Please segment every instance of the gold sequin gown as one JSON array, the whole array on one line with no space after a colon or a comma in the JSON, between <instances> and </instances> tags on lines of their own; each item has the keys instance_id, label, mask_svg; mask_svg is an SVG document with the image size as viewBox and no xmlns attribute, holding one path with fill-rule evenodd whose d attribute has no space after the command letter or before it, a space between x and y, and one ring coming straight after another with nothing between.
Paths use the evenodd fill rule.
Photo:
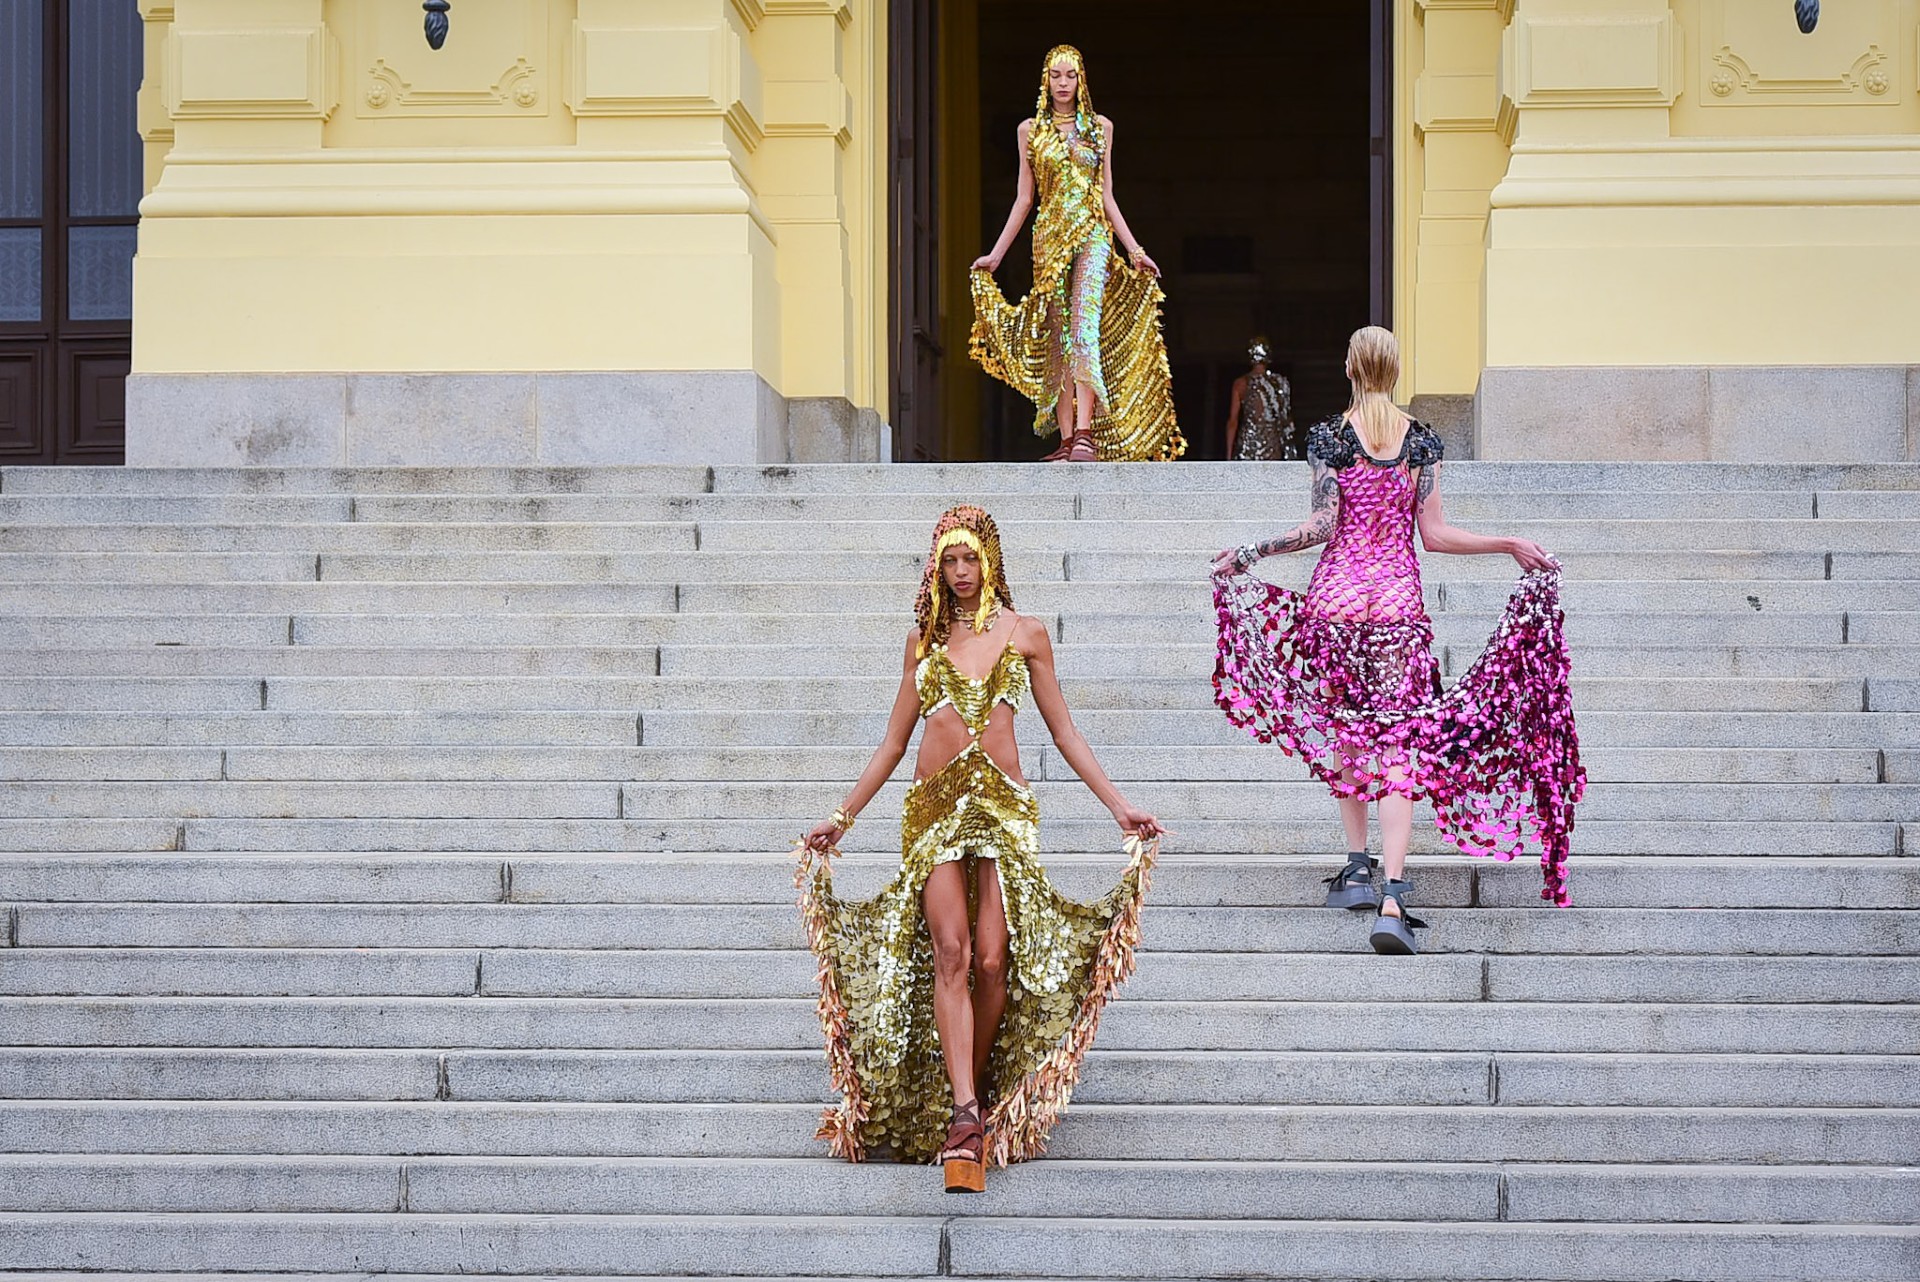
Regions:
<instances>
[{"instance_id":1,"label":"gold sequin gown","mask_svg":"<svg viewBox=\"0 0 1920 1282\"><path fill-rule=\"evenodd\" d=\"M1036 403L1035 434L1056 432L1055 405L1075 381L1092 386L1097 401L1091 431L1101 461L1146 461L1178 458L1187 447L1177 425L1161 323L1162 290L1154 275L1135 268L1115 251L1104 203L1101 154L1075 130L1070 142L1053 126L1036 122L1027 145L1039 205L1033 224L1033 290L1017 305L1009 304L988 271L976 270L970 278L975 311L969 352L986 371Z\"/></svg>"},{"instance_id":2,"label":"gold sequin gown","mask_svg":"<svg viewBox=\"0 0 1920 1282\"><path fill-rule=\"evenodd\" d=\"M1009 777L978 742L997 703L1018 709L1030 686L1025 658L1009 644L985 679L969 678L954 666L943 645L934 645L915 673L923 719L951 704L974 738L952 761L910 787L903 801L901 868L873 899L847 902L834 895L828 859L803 849L797 877L802 913L819 966L820 1012L834 1082L844 1098L825 1111L819 1133L837 1155L857 1162L879 1147L901 1160L931 1162L945 1140L953 1101L935 1025L933 950L922 912L922 889L935 866L969 856L996 860L1009 932L1008 1001L982 1089L994 1101L985 1118L988 1162L999 1165L1038 1156L1070 1096L1108 998L1131 972L1156 844L1128 840L1129 863L1118 883L1095 904L1076 902L1054 891L1038 858L1038 806L1031 789ZM969 908L977 911L977 879L969 875Z\"/></svg>"}]
</instances>

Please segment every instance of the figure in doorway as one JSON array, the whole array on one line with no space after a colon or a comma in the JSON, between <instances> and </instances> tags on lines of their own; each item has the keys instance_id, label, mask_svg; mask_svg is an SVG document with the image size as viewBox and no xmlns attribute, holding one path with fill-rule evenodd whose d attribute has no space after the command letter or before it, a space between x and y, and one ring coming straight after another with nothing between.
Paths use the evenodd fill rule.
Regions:
<instances>
[{"instance_id":1,"label":"figure in doorway","mask_svg":"<svg viewBox=\"0 0 1920 1282\"><path fill-rule=\"evenodd\" d=\"M819 964L820 1012L833 1080L844 1098L826 1112L819 1134L837 1155L856 1162L881 1147L898 1160L941 1163L948 1192L982 1192L985 1168L1038 1156L1070 1097L1109 996L1132 971L1144 897L1163 828L1153 815L1130 804L1108 779L1070 716L1056 677L1048 631L1039 618L1015 615L995 523L977 506L950 509L937 523L905 648L901 679L884 740L842 804L803 839L798 877L804 923ZM1030 695L1064 760L1106 806L1125 836L1130 862L1117 883L1094 904L1067 899L1053 888L1039 859L1037 799L1022 775L1013 718ZM914 781L902 800L902 863L896 876L872 899L837 898L827 857L902 759L917 721L924 723Z\"/></svg>"},{"instance_id":2,"label":"figure in doorway","mask_svg":"<svg viewBox=\"0 0 1920 1282\"><path fill-rule=\"evenodd\" d=\"M1264 336L1253 338L1248 351L1251 369L1233 382L1227 425L1226 454L1229 460L1252 461L1296 460L1303 457L1301 443L1296 438L1289 380L1269 367L1270 347Z\"/></svg>"},{"instance_id":3,"label":"figure in doorway","mask_svg":"<svg viewBox=\"0 0 1920 1282\"><path fill-rule=\"evenodd\" d=\"M1282 535L1219 553L1213 567L1218 633L1215 698L1231 723L1299 758L1337 797L1347 839L1347 864L1329 883L1328 907L1377 912L1369 943L1380 953L1417 952L1405 866L1416 798L1430 801L1443 837L1466 853L1511 859L1529 838L1540 844L1546 900L1567 904L1566 866L1574 813L1585 787L1570 694L1570 665L1559 602L1560 566L1541 546L1523 538L1479 535L1449 524L1442 510L1439 436L1392 405L1389 395L1399 376L1399 345L1390 331L1369 325L1353 334L1345 363L1353 395L1348 412L1311 429L1312 510L1308 520ZM1415 531L1429 552L1511 555L1523 571L1489 644L1451 688L1442 690L1414 543ZM1248 573L1261 558L1326 544L1304 595L1268 583ZM1367 852L1367 806L1377 802L1386 880L1381 884Z\"/></svg>"},{"instance_id":4,"label":"figure in doorway","mask_svg":"<svg viewBox=\"0 0 1920 1282\"><path fill-rule=\"evenodd\" d=\"M1161 327L1160 269L1131 232L1115 200L1113 181L1114 125L1092 108L1083 59L1077 50L1063 44L1046 55L1035 118L1020 122L1016 138L1020 164L1015 201L995 247L972 264L971 287L976 311L969 351L984 369L1036 403L1035 434L1060 433L1060 447L1047 458L1075 461L1173 460L1185 452L1171 396L1170 374ZM1036 202L1032 291L1017 305L1009 304L992 277Z\"/></svg>"}]
</instances>

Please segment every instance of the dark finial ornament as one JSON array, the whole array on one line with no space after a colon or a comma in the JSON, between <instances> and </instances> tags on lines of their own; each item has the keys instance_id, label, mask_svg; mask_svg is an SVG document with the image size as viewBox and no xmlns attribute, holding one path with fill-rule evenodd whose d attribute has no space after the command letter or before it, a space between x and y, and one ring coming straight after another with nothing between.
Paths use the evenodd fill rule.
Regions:
<instances>
[{"instance_id":1,"label":"dark finial ornament","mask_svg":"<svg viewBox=\"0 0 1920 1282\"><path fill-rule=\"evenodd\" d=\"M437 51L443 47L448 37L450 24L448 13L450 6L449 0L423 0L422 8L426 11L425 24L425 36L430 47Z\"/></svg>"},{"instance_id":2,"label":"dark finial ornament","mask_svg":"<svg viewBox=\"0 0 1920 1282\"><path fill-rule=\"evenodd\" d=\"M1795 0L1795 15L1801 33L1811 33L1815 28L1819 19L1820 9L1820 0Z\"/></svg>"}]
</instances>

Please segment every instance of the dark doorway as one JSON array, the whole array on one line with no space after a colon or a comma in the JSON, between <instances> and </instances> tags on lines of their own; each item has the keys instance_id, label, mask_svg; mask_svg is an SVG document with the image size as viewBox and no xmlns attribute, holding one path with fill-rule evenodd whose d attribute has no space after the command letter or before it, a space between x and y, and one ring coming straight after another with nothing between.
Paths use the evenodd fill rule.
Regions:
<instances>
[{"instance_id":1,"label":"dark doorway","mask_svg":"<svg viewBox=\"0 0 1920 1282\"><path fill-rule=\"evenodd\" d=\"M1128 221L1167 276L1165 325L1177 407L1192 459L1222 458L1229 386L1245 368L1247 340L1264 333L1295 390L1296 414L1309 420L1344 408L1347 391L1341 368L1346 338L1356 326L1390 318L1390 0L1284 6L1240 0L1200 0L1175 8L1157 0L944 0L947 24L973 25L950 43L969 52L969 66L943 69L978 83L978 224L971 208L942 234L979 241L946 254L943 284L948 307L970 312L963 262L988 248L1006 219L1016 178L1015 129L1034 110L1042 56L1055 43L1075 44L1084 53L1096 107L1115 121L1117 194ZM966 458L1033 459L1052 445L1032 433L1033 406L949 349L943 377L980 381L979 399L946 396L945 404L978 404L979 429L929 433L930 439L974 443ZM1023 232L997 274L1010 298L1024 293L1031 278L1028 234ZM910 91L896 80L896 102Z\"/></svg>"},{"instance_id":2,"label":"dark doorway","mask_svg":"<svg viewBox=\"0 0 1920 1282\"><path fill-rule=\"evenodd\" d=\"M137 132L135 102L142 71L143 24L132 0L0 0L0 464L118 464L124 459L125 384L131 349L131 275L138 201L142 192L142 144Z\"/></svg>"},{"instance_id":3,"label":"dark doorway","mask_svg":"<svg viewBox=\"0 0 1920 1282\"><path fill-rule=\"evenodd\" d=\"M889 179L891 236L890 322L895 339L891 382L893 457L902 461L941 458L939 390L943 365L938 203L940 194L936 118L939 69L935 53L938 18L935 0L896 0L890 7L889 49L891 154Z\"/></svg>"}]
</instances>

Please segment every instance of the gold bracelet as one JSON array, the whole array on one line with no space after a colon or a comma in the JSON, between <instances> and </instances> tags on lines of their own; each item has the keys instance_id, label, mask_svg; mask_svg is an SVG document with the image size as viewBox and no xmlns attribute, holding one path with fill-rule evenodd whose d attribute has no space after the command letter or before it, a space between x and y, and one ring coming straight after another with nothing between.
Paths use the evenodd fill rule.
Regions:
<instances>
[{"instance_id":1,"label":"gold bracelet","mask_svg":"<svg viewBox=\"0 0 1920 1282\"><path fill-rule=\"evenodd\" d=\"M843 807L836 807L829 818L829 823L844 832L851 831L855 822L854 816L847 813Z\"/></svg>"},{"instance_id":2,"label":"gold bracelet","mask_svg":"<svg viewBox=\"0 0 1920 1282\"><path fill-rule=\"evenodd\" d=\"M1144 246L1137 245L1134 249L1129 252L1129 261L1136 265L1146 258L1147 254Z\"/></svg>"}]
</instances>

